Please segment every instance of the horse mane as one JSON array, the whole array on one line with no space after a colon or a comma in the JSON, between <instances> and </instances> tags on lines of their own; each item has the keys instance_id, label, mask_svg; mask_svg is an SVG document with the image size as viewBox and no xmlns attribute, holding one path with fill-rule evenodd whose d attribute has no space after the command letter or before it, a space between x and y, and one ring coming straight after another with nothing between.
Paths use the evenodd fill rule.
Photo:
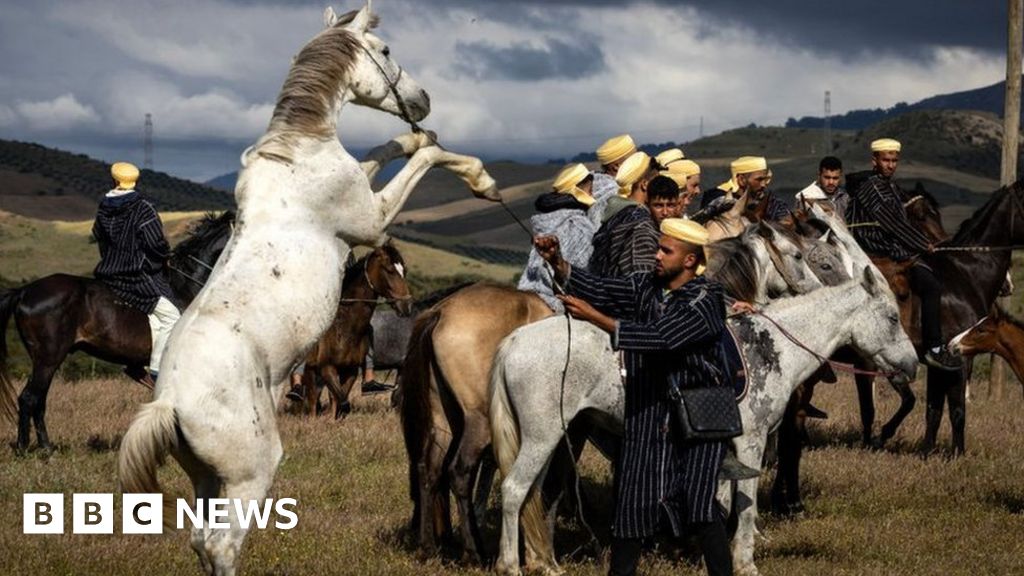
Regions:
<instances>
[{"instance_id":1,"label":"horse mane","mask_svg":"<svg viewBox=\"0 0 1024 576\"><path fill-rule=\"evenodd\" d=\"M934 210L939 210L941 206L937 199L929 192L927 190L920 181L917 181L912 195L921 196Z\"/></svg>"},{"instance_id":2,"label":"horse mane","mask_svg":"<svg viewBox=\"0 0 1024 576\"><path fill-rule=\"evenodd\" d=\"M721 257L722 264L713 270L709 265L707 272L709 276L722 285L727 295L740 300L751 302L756 299L757 276L756 271L756 261L750 247L744 240L744 236L718 240L712 246L717 258Z\"/></svg>"},{"instance_id":3,"label":"horse mane","mask_svg":"<svg viewBox=\"0 0 1024 576\"><path fill-rule=\"evenodd\" d=\"M329 139L336 137L329 117L333 114L340 87L345 83L362 45L359 39L343 25L355 18L355 13L350 12L341 17L336 25L323 31L306 44L296 57L279 94L267 133L256 144L252 151L262 157L289 164L294 160L294 148L301 138Z\"/></svg>"},{"instance_id":4,"label":"horse mane","mask_svg":"<svg viewBox=\"0 0 1024 576\"><path fill-rule=\"evenodd\" d=\"M1010 185L1005 186L992 193L990 199L970 217L961 224L950 243L952 245L968 245L972 240L980 235L989 225L995 212L1001 207L1007 195L1011 193L1016 194L1021 193L1021 180Z\"/></svg>"},{"instance_id":5,"label":"horse mane","mask_svg":"<svg viewBox=\"0 0 1024 576\"><path fill-rule=\"evenodd\" d=\"M228 210L219 215L213 212L206 212L200 220L190 225L186 238L179 242L172 251L172 257L195 256L212 241L223 233L225 227L230 227L235 221L235 212Z\"/></svg>"}]
</instances>

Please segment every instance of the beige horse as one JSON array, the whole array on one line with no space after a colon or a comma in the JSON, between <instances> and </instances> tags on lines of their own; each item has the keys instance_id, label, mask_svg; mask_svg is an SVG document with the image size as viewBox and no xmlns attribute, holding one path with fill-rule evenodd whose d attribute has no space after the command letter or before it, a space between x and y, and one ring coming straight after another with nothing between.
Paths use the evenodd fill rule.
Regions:
<instances>
[{"instance_id":1,"label":"beige horse","mask_svg":"<svg viewBox=\"0 0 1024 576\"><path fill-rule=\"evenodd\" d=\"M535 294L508 287L482 283L472 285L443 300L418 318L412 334L401 383L403 429L410 462L410 495L415 505L413 529L418 529L421 549L430 554L435 551L438 538L450 532L450 518L447 507L449 478L456 497L466 558L480 560L481 542L472 500L483 451L491 444L487 384L494 355L502 339L517 328L553 315L552 310ZM453 442L457 442L450 464L445 468ZM490 487L486 479L480 483L485 494ZM528 541L527 560L533 557ZM540 556L549 557L550 550Z\"/></svg>"}]
</instances>

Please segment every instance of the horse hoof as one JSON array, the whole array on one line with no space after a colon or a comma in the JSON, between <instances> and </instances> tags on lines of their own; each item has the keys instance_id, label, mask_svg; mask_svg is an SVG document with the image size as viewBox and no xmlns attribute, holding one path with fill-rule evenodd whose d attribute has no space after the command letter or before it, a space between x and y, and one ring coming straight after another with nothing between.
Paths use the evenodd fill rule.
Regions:
<instances>
[{"instance_id":1,"label":"horse hoof","mask_svg":"<svg viewBox=\"0 0 1024 576\"><path fill-rule=\"evenodd\" d=\"M522 573L517 563L514 564L505 562L500 561L495 566L495 572L501 576L521 576Z\"/></svg>"},{"instance_id":2,"label":"horse hoof","mask_svg":"<svg viewBox=\"0 0 1024 576\"><path fill-rule=\"evenodd\" d=\"M736 576L759 576L759 572L755 565L751 564L747 566L743 566L736 568L735 572Z\"/></svg>"},{"instance_id":3,"label":"horse hoof","mask_svg":"<svg viewBox=\"0 0 1024 576\"><path fill-rule=\"evenodd\" d=\"M471 190L476 197L493 201L500 201L501 199L496 182L490 175L485 172L470 185Z\"/></svg>"}]
</instances>

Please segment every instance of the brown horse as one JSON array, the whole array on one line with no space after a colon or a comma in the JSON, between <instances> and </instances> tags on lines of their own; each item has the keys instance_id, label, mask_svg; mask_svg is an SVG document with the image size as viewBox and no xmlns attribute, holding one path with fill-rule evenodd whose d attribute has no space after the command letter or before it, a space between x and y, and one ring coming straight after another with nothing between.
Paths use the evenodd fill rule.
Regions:
<instances>
[{"instance_id":1,"label":"brown horse","mask_svg":"<svg viewBox=\"0 0 1024 576\"><path fill-rule=\"evenodd\" d=\"M340 301L334 321L306 357L306 368L303 374L304 399L307 414L315 414L320 393L318 379L328 389L334 418L339 419L351 412L348 396L365 359L370 344L371 318L380 299L391 303L400 316L408 316L412 311L412 301L405 275L404 260L396 248L389 242L374 250L347 268L344 274Z\"/></svg>"},{"instance_id":2,"label":"brown horse","mask_svg":"<svg viewBox=\"0 0 1024 576\"><path fill-rule=\"evenodd\" d=\"M984 353L995 353L1007 360L1020 382L1024 383L1024 323L995 304L991 309L990 314L970 329L953 340L949 346L967 358Z\"/></svg>"},{"instance_id":3,"label":"brown horse","mask_svg":"<svg viewBox=\"0 0 1024 576\"><path fill-rule=\"evenodd\" d=\"M137 379L143 376L151 354L151 332L146 314L122 303L106 285L96 279L55 273L0 295L0 396L7 415L13 415L13 383L6 370L6 326L12 314L22 341L32 361L32 373L17 402L18 434L14 449L21 452L28 448L31 425L35 425L39 449L47 451L53 450L45 425L46 400L52 379L67 356L79 350L106 361L124 365L128 374ZM189 236L175 247L168 261L168 277L177 307L184 309L199 292L231 234L235 213L226 212L220 216L207 215L190 231Z\"/></svg>"}]
</instances>

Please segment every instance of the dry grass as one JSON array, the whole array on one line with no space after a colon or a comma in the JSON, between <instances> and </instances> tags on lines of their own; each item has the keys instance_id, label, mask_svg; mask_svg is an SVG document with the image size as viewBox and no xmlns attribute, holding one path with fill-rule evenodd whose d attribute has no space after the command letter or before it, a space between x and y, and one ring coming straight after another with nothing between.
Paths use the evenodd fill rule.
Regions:
<instances>
[{"instance_id":1,"label":"dry grass","mask_svg":"<svg viewBox=\"0 0 1024 576\"><path fill-rule=\"evenodd\" d=\"M920 403L888 452L860 450L855 397L851 384L821 385L816 403L831 413L833 419L811 431L816 448L804 458L804 483L809 515L795 522L764 516L761 528L770 541L758 544L758 563L764 574L1009 574L1024 571L1024 439L1024 402L1015 387L1004 402L986 400L984 386L975 387L976 401L969 406L968 456L952 462L938 456L923 460L913 452L923 430L923 408ZM248 574L479 574L483 571L436 559L421 561L411 549L405 528L410 512L405 483L405 459L396 416L380 397L357 404L357 412L343 423L281 416L285 455L272 495L298 498L299 527L287 533L270 530L253 533L246 545L243 569ZM54 383L48 410L51 435L61 448L48 460L34 455L16 459L8 450L0 451L0 500L6 521L0 529L0 549L7 572L17 574L199 574L198 567L183 532L162 536L28 536L20 534L21 495L26 492L105 492L115 490L115 453L105 446L115 443L148 393L124 379ZM589 451L584 457L584 489L595 525L607 520L610 501L607 465ZM697 567L650 554L643 562L647 574L699 574ZM586 539L575 522L565 521L558 533L558 550L564 554ZM603 574L604 558L584 557L563 562L570 574ZM185 475L172 463L161 475L171 494L186 494ZM496 544L497 513L492 502L485 533L491 547ZM895 394L880 388L880 414L889 414L895 407ZM13 428L3 426L4 436L12 438ZM948 429L939 438L948 445Z\"/></svg>"}]
</instances>

